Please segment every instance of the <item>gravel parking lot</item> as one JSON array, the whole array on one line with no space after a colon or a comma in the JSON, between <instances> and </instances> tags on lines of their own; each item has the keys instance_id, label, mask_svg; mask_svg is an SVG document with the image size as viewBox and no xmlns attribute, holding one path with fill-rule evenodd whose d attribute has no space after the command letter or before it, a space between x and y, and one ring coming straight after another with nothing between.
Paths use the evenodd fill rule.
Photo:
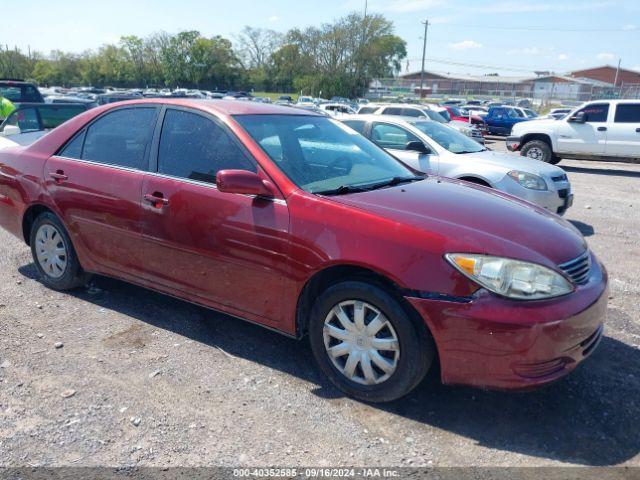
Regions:
<instances>
[{"instance_id":1,"label":"gravel parking lot","mask_svg":"<svg viewBox=\"0 0 640 480\"><path fill-rule=\"evenodd\" d=\"M380 466L422 465L427 466L640 465L640 398L640 279L640 165L592 162L562 161L575 190L575 204L566 217L581 230L610 271L611 292L606 335L596 353L569 377L540 391L512 394L442 386L431 377L408 397L388 405L372 406L348 399L324 381L314 367L306 342L296 342L268 330L115 280L96 277L90 288L64 294L45 289L36 279L28 248L5 232L0 237L0 466L70 465L153 466L249 465Z\"/></svg>"}]
</instances>

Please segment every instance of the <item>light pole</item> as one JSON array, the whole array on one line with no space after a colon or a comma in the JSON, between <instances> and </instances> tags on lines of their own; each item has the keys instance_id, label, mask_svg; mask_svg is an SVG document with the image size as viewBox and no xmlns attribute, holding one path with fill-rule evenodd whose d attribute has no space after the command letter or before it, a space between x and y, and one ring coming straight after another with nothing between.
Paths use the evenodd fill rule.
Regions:
<instances>
[{"instance_id":1,"label":"light pole","mask_svg":"<svg viewBox=\"0 0 640 480\"><path fill-rule=\"evenodd\" d=\"M424 32L423 43L422 62L421 66L420 85L420 98L424 98L424 84L425 64L426 50L429 21L427 20L423 22L425 27Z\"/></svg>"}]
</instances>

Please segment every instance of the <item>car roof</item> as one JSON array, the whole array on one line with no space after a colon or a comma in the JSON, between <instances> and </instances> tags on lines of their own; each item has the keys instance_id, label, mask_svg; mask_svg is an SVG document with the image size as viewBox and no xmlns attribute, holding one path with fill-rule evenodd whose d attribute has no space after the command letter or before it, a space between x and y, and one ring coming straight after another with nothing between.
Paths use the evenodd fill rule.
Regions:
<instances>
[{"instance_id":1,"label":"car roof","mask_svg":"<svg viewBox=\"0 0 640 480\"><path fill-rule=\"evenodd\" d=\"M172 98L142 98L120 102L111 103L108 107L112 108L128 104L149 104L170 105L194 108L210 112L215 115L308 115L319 115L311 111L285 106L246 101L207 99Z\"/></svg>"},{"instance_id":2,"label":"car roof","mask_svg":"<svg viewBox=\"0 0 640 480\"><path fill-rule=\"evenodd\" d=\"M357 114L338 118L341 120L351 120L374 121L383 121L389 123L395 123L401 125L408 123L423 122L434 122L427 117L420 117L420 118L408 116L388 115L364 114Z\"/></svg>"}]
</instances>

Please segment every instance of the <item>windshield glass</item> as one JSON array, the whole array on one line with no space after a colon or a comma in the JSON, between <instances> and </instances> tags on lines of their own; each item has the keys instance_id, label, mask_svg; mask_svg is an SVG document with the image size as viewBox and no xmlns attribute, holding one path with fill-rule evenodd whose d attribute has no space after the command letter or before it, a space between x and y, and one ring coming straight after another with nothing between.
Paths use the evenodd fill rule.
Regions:
<instances>
[{"instance_id":1,"label":"windshield glass","mask_svg":"<svg viewBox=\"0 0 640 480\"><path fill-rule=\"evenodd\" d=\"M447 123L447 121L440 114L436 112L431 110L425 109L424 112L425 112L427 117L428 117L432 120L439 123Z\"/></svg>"},{"instance_id":2,"label":"windshield glass","mask_svg":"<svg viewBox=\"0 0 640 480\"><path fill-rule=\"evenodd\" d=\"M486 150L480 144L450 127L433 122L418 121L410 123L444 148L453 153L474 153Z\"/></svg>"},{"instance_id":3,"label":"windshield glass","mask_svg":"<svg viewBox=\"0 0 640 480\"><path fill-rule=\"evenodd\" d=\"M304 190L313 193L325 192L343 187L362 187L387 181L400 177L415 177L414 173L380 148L353 130L337 121L325 117L290 115L238 115L235 119L261 147L276 165L297 185Z\"/></svg>"}]
</instances>

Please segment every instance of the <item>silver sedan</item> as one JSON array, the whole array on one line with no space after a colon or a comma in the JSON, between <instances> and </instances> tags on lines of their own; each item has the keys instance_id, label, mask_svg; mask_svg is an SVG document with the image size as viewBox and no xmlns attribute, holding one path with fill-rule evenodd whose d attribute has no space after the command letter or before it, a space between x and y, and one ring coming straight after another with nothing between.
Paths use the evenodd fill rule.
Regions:
<instances>
[{"instance_id":1,"label":"silver sedan","mask_svg":"<svg viewBox=\"0 0 640 480\"><path fill-rule=\"evenodd\" d=\"M562 216L573 203L573 194L566 173L560 167L522 157L491 151L448 126L428 120L384 115L357 115L339 119L344 123L358 132L366 136L393 155L417 170L425 173L461 179L496 189L529 201Z\"/></svg>"}]
</instances>

